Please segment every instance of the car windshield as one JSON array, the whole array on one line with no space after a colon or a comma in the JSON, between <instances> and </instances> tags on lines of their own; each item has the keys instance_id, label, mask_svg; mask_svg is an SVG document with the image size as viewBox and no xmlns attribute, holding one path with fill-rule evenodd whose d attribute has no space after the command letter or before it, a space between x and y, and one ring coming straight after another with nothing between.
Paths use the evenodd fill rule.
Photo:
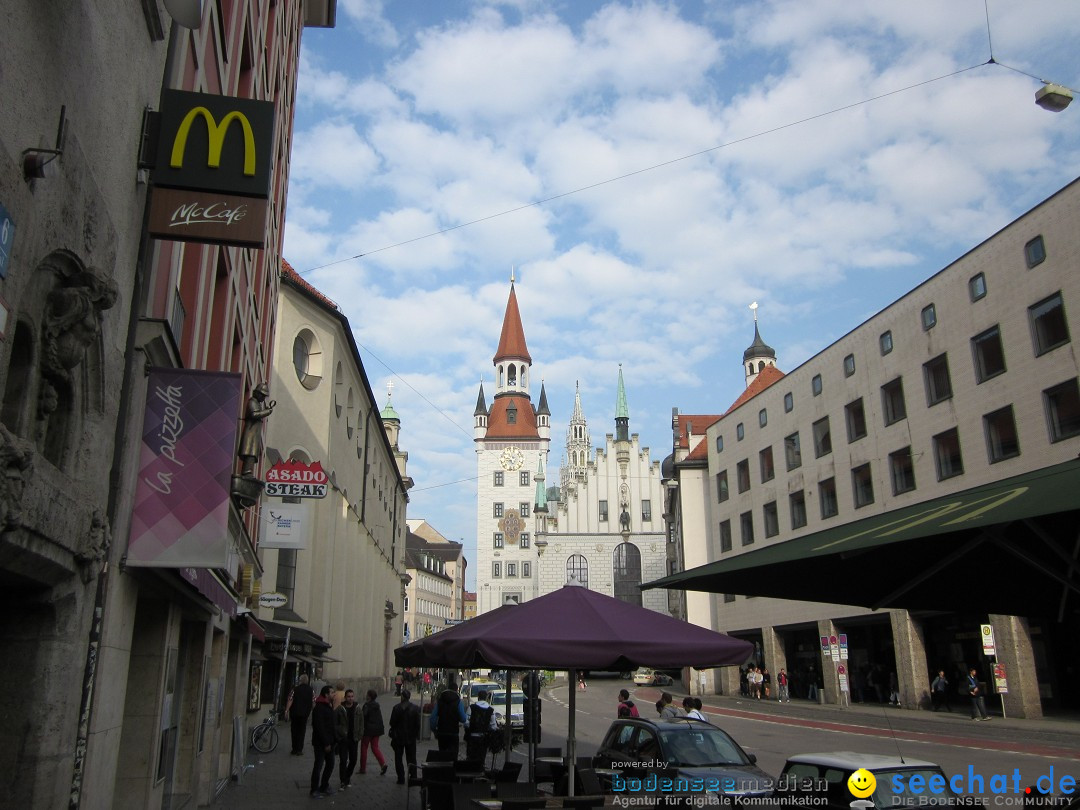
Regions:
<instances>
[{"instance_id":1,"label":"car windshield","mask_svg":"<svg viewBox=\"0 0 1080 810\"><path fill-rule=\"evenodd\" d=\"M704 728L696 726L659 731L663 748L671 767L701 767L727 765L749 765L749 761L733 740L722 730L715 728Z\"/></svg>"},{"instance_id":2,"label":"car windshield","mask_svg":"<svg viewBox=\"0 0 1080 810\"><path fill-rule=\"evenodd\" d=\"M957 796L949 786L948 779L940 768L905 769L893 769L873 770L877 786L872 798L878 808L945 805L950 805ZM941 792L935 792L927 788L934 775L941 780ZM911 780L915 778L916 792L911 791Z\"/></svg>"},{"instance_id":3,"label":"car windshield","mask_svg":"<svg viewBox=\"0 0 1080 810\"><path fill-rule=\"evenodd\" d=\"M506 692L495 692L490 696L489 703L497 709L505 706L506 700ZM515 692L511 694L511 708L522 708L524 705L524 693Z\"/></svg>"}]
</instances>

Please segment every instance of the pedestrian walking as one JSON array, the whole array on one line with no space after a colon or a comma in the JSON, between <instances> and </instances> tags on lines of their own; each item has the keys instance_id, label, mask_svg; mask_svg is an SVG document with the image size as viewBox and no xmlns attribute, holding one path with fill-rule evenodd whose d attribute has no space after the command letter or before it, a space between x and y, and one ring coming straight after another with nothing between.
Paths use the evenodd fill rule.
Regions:
<instances>
[{"instance_id":1,"label":"pedestrian walking","mask_svg":"<svg viewBox=\"0 0 1080 810\"><path fill-rule=\"evenodd\" d=\"M789 679L785 668L782 667L777 677L777 698L778 702L790 702Z\"/></svg>"},{"instance_id":2,"label":"pedestrian walking","mask_svg":"<svg viewBox=\"0 0 1080 810\"><path fill-rule=\"evenodd\" d=\"M671 694L665 691L661 695L660 702L662 705L660 709L661 720L673 720L679 716L678 708L673 705L673 698Z\"/></svg>"},{"instance_id":3,"label":"pedestrian walking","mask_svg":"<svg viewBox=\"0 0 1080 810\"><path fill-rule=\"evenodd\" d=\"M586 682L584 673L580 673L578 677L578 687L579 691L586 691Z\"/></svg>"},{"instance_id":4,"label":"pedestrian walking","mask_svg":"<svg viewBox=\"0 0 1080 810\"><path fill-rule=\"evenodd\" d=\"M617 706L617 717L621 718L626 717L640 717L639 712L634 702L630 699L630 695L628 690L624 688L619 693L619 702Z\"/></svg>"},{"instance_id":5,"label":"pedestrian walking","mask_svg":"<svg viewBox=\"0 0 1080 810\"><path fill-rule=\"evenodd\" d=\"M367 755L369 747L381 768L381 775L385 775L388 768L387 762L379 747L379 737L384 733L385 728L380 706L377 701L377 692L372 689L366 692L367 699L362 707L363 721L363 734L361 738L359 774L366 774Z\"/></svg>"},{"instance_id":6,"label":"pedestrian walking","mask_svg":"<svg viewBox=\"0 0 1080 810\"><path fill-rule=\"evenodd\" d=\"M436 736L438 741L439 751L453 753L455 760L458 755L460 744L460 729L467 721L465 710L455 681L452 676L448 682L447 687L439 696L435 703L429 722L430 728Z\"/></svg>"},{"instance_id":7,"label":"pedestrian walking","mask_svg":"<svg viewBox=\"0 0 1080 810\"><path fill-rule=\"evenodd\" d=\"M410 774L415 774L416 764L416 745L420 730L421 718L419 708L410 702L411 692L406 688L401 691L400 702L392 709L389 720L389 734L392 748L395 754L395 766L398 784L406 784L406 775L405 764L408 764Z\"/></svg>"},{"instance_id":8,"label":"pedestrian walking","mask_svg":"<svg viewBox=\"0 0 1080 810\"><path fill-rule=\"evenodd\" d=\"M939 670L936 677L931 684L931 695L933 712L939 711L943 705L951 714L951 708L949 704L949 693L948 695L949 682L945 676L944 670Z\"/></svg>"},{"instance_id":9,"label":"pedestrian walking","mask_svg":"<svg viewBox=\"0 0 1080 810\"><path fill-rule=\"evenodd\" d=\"M321 798L334 792L329 783L334 767L335 728L333 703L335 690L329 685L324 685L315 701L311 716L312 722L312 730L311 743L313 748L314 760L310 784L310 794L312 798Z\"/></svg>"},{"instance_id":10,"label":"pedestrian walking","mask_svg":"<svg viewBox=\"0 0 1080 810\"><path fill-rule=\"evenodd\" d=\"M971 703L971 720L990 720L986 710L984 697L981 692L975 668L970 668L967 680L967 694L969 695Z\"/></svg>"},{"instance_id":11,"label":"pedestrian walking","mask_svg":"<svg viewBox=\"0 0 1080 810\"><path fill-rule=\"evenodd\" d=\"M339 763L339 776L341 788L348 789L357 763L358 746L363 735L364 724L363 713L356 703L354 690L346 689L341 703L335 710L335 735L337 740Z\"/></svg>"},{"instance_id":12,"label":"pedestrian walking","mask_svg":"<svg viewBox=\"0 0 1080 810\"><path fill-rule=\"evenodd\" d=\"M488 750L489 734L498 730L497 723L495 716L495 710L488 701L490 692L481 689L477 694L477 700L470 705L466 713L468 721L466 735L466 759L473 761L484 761Z\"/></svg>"},{"instance_id":13,"label":"pedestrian walking","mask_svg":"<svg viewBox=\"0 0 1080 810\"><path fill-rule=\"evenodd\" d=\"M304 752L304 738L307 725L314 703L314 693L306 674L301 674L297 683L290 692L285 709L285 717L290 722L292 746L291 754L295 756L302 756Z\"/></svg>"}]
</instances>

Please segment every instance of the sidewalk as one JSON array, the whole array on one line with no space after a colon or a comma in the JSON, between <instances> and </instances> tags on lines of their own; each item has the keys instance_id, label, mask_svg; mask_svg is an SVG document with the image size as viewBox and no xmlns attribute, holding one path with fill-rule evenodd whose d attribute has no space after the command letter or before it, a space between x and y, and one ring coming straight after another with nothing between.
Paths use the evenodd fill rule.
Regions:
<instances>
[{"instance_id":1,"label":"sidewalk","mask_svg":"<svg viewBox=\"0 0 1080 810\"><path fill-rule=\"evenodd\" d=\"M264 755L249 747L246 762L254 767L247 769L240 783L232 782L223 790L214 806L228 810L281 810L301 807L324 808L362 808L366 810L404 810L406 798L406 786L396 784L393 754L388 736L379 738L380 749L386 758L389 767L385 776L380 776L380 767L369 750L366 775L353 774L351 788L317 800L310 797L310 780L314 759L309 740L305 743L305 756L290 756L289 726L284 722L278 728L281 738L275 751ZM384 719L388 724L391 708L400 701L390 692L378 698ZM418 759L423 761L429 748L436 747L433 740L421 740L418 744ZM410 799L412 810L419 810L419 789L414 787ZM340 786L336 768L330 784L335 790Z\"/></svg>"}]
</instances>

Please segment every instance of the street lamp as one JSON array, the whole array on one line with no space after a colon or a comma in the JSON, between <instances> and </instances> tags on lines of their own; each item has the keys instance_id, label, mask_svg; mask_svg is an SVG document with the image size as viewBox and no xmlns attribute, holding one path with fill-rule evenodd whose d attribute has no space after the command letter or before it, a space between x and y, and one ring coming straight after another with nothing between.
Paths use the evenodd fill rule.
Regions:
<instances>
[{"instance_id":1,"label":"street lamp","mask_svg":"<svg viewBox=\"0 0 1080 810\"><path fill-rule=\"evenodd\" d=\"M1067 87L1049 82L1045 82L1043 87L1036 92L1035 99L1037 105L1046 110L1053 112L1060 112L1067 108L1073 99L1073 92Z\"/></svg>"}]
</instances>

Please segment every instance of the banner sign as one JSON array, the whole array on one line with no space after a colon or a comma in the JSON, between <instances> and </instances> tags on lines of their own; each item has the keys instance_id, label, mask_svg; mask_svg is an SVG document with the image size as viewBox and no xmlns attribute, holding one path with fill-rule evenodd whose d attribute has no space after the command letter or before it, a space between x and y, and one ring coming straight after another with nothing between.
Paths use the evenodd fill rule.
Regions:
<instances>
[{"instance_id":1,"label":"banner sign","mask_svg":"<svg viewBox=\"0 0 1080 810\"><path fill-rule=\"evenodd\" d=\"M980 627L980 633L982 641L983 654L990 657L996 656L996 647L992 625L983 623Z\"/></svg>"},{"instance_id":2,"label":"banner sign","mask_svg":"<svg viewBox=\"0 0 1080 810\"><path fill-rule=\"evenodd\" d=\"M272 168L274 155L274 102L176 90L164 90L161 95L160 124L157 155L152 178L153 185L235 194L266 199L270 196Z\"/></svg>"},{"instance_id":3,"label":"banner sign","mask_svg":"<svg viewBox=\"0 0 1080 810\"><path fill-rule=\"evenodd\" d=\"M305 504L270 503L264 502L260 511L261 529L258 548L294 549L299 550L307 549L308 509Z\"/></svg>"},{"instance_id":4,"label":"banner sign","mask_svg":"<svg viewBox=\"0 0 1080 810\"><path fill-rule=\"evenodd\" d=\"M1005 665L1002 663L995 663L993 666L993 674L995 690L998 694L1006 694L1009 692Z\"/></svg>"},{"instance_id":5,"label":"banner sign","mask_svg":"<svg viewBox=\"0 0 1080 810\"><path fill-rule=\"evenodd\" d=\"M848 660L848 640L846 634L839 634L838 637L840 660Z\"/></svg>"},{"instance_id":6,"label":"banner sign","mask_svg":"<svg viewBox=\"0 0 1080 810\"><path fill-rule=\"evenodd\" d=\"M204 191L155 187L151 192L148 232L150 236L175 241L195 241L205 243L259 248L266 247L268 200Z\"/></svg>"},{"instance_id":7,"label":"banner sign","mask_svg":"<svg viewBox=\"0 0 1080 810\"><path fill-rule=\"evenodd\" d=\"M302 498L323 498L327 495L329 478L321 467L321 462L317 461L309 465L297 460L291 459L278 462L266 472L265 495L270 496Z\"/></svg>"},{"instance_id":8,"label":"banner sign","mask_svg":"<svg viewBox=\"0 0 1080 810\"><path fill-rule=\"evenodd\" d=\"M224 568L229 565L230 551L228 524L232 472L235 465L242 382L238 373L156 368L149 373L138 474L126 562L130 566L184 568Z\"/></svg>"}]
</instances>

